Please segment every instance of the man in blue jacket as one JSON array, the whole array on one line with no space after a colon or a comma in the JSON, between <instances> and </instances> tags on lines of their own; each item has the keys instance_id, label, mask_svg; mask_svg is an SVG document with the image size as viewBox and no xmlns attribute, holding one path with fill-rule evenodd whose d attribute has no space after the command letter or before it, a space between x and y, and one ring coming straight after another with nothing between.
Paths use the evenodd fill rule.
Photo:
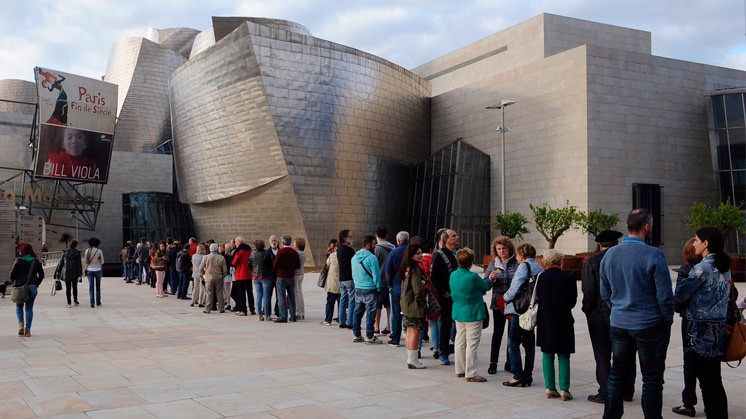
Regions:
<instances>
[{"instance_id":1,"label":"man in blue jacket","mask_svg":"<svg viewBox=\"0 0 746 419\"><path fill-rule=\"evenodd\" d=\"M363 248L356 252L351 260L352 274L355 292L355 306L353 324L354 342L361 342L365 341L366 344L380 344L383 342L377 338L374 333L374 325L376 309L377 296L381 289L381 283L380 270L377 258L373 252L376 242L375 238L370 235L366 235L363 239ZM366 337L364 340L361 333L361 321L364 313L366 316Z\"/></svg>"},{"instance_id":2,"label":"man in blue jacket","mask_svg":"<svg viewBox=\"0 0 746 419\"><path fill-rule=\"evenodd\" d=\"M400 346L400 341L402 330L402 319L400 299L401 299L401 288L402 278L399 272L404 254L405 250L409 243L409 233L405 231L399 231L396 236L397 247L390 252L387 258L384 269L384 275L390 289L391 301L391 330L390 339L388 343L391 346L396 347Z\"/></svg>"},{"instance_id":3,"label":"man in blue jacket","mask_svg":"<svg viewBox=\"0 0 746 419\"><path fill-rule=\"evenodd\" d=\"M635 351L639 352L640 367L643 378L642 401L643 414L647 418L660 418L662 410L662 395L666 353L670 338L670 331L673 320L674 306L671 277L666 259L662 251L647 244L645 240L650 233L653 223L651 214L645 209L634 209L627 217L628 235L621 244L610 248L602 259L600 269L601 297L610 308L610 333L613 356L612 369L608 381L607 398L603 418L621 418L623 414L622 394L627 376L634 364Z\"/></svg>"}]
</instances>

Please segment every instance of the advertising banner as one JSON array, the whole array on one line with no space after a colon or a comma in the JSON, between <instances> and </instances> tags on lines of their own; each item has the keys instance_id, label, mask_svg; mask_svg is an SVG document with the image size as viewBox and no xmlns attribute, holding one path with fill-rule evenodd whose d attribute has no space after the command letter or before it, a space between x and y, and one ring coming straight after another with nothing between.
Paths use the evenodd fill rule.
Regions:
<instances>
[{"instance_id":1,"label":"advertising banner","mask_svg":"<svg viewBox=\"0 0 746 419\"><path fill-rule=\"evenodd\" d=\"M117 85L97 80L48 69L36 67L35 74L39 99L39 140L34 168L34 177L73 180L85 182L107 183L113 142L117 102Z\"/></svg>"}]
</instances>

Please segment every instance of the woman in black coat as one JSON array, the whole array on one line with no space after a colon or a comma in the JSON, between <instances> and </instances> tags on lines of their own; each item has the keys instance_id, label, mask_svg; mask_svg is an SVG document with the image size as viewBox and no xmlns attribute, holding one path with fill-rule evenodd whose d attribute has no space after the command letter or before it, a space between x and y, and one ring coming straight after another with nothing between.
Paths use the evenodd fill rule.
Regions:
<instances>
[{"instance_id":1,"label":"woman in black coat","mask_svg":"<svg viewBox=\"0 0 746 419\"><path fill-rule=\"evenodd\" d=\"M66 287L67 307L70 308L73 300L76 306L79 305L77 284L79 279L83 273L81 252L77 249L78 243L75 239L70 244L69 249L65 251L55 271L54 277L61 279L65 282ZM73 299L71 302L71 290Z\"/></svg>"},{"instance_id":2,"label":"woman in black coat","mask_svg":"<svg viewBox=\"0 0 746 419\"><path fill-rule=\"evenodd\" d=\"M541 348L543 371L547 398L560 397L563 401L573 399L569 391L570 381L570 354L575 352L574 335L574 320L571 310L575 306L577 298L577 288L575 279L560 269L563 254L551 248L544 253L542 263L546 266L546 270L540 274L536 287L536 295L539 302L537 321L537 346ZM554 361L555 353L558 359L560 392L558 393L555 384Z\"/></svg>"}]
</instances>

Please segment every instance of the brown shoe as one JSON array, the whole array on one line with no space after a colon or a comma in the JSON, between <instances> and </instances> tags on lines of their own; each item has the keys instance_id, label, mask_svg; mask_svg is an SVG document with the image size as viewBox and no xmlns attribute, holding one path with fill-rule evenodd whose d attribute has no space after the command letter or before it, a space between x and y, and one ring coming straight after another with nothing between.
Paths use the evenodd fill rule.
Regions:
<instances>
[{"instance_id":1,"label":"brown shoe","mask_svg":"<svg viewBox=\"0 0 746 419\"><path fill-rule=\"evenodd\" d=\"M465 374L463 373L461 373L456 375L458 376L456 377L463 378L465 377Z\"/></svg>"},{"instance_id":2,"label":"brown shoe","mask_svg":"<svg viewBox=\"0 0 746 419\"><path fill-rule=\"evenodd\" d=\"M30 337L31 335L30 329L25 329L25 331L24 336L26 337Z\"/></svg>"},{"instance_id":3,"label":"brown shoe","mask_svg":"<svg viewBox=\"0 0 746 419\"><path fill-rule=\"evenodd\" d=\"M466 381L469 382L485 382L488 380L478 375L474 375L476 376L466 378Z\"/></svg>"},{"instance_id":4,"label":"brown shoe","mask_svg":"<svg viewBox=\"0 0 746 419\"><path fill-rule=\"evenodd\" d=\"M19 328L18 333L19 336L24 336L25 333L25 329L24 324L19 324Z\"/></svg>"}]
</instances>

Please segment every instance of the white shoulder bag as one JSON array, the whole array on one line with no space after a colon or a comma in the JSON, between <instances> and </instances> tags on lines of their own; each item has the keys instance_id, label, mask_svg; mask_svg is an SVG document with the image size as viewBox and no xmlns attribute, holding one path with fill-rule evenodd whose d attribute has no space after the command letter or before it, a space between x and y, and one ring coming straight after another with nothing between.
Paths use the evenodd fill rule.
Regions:
<instances>
[{"instance_id":1,"label":"white shoulder bag","mask_svg":"<svg viewBox=\"0 0 746 419\"><path fill-rule=\"evenodd\" d=\"M530 303L527 311L519 316L519 327L524 330L528 331L532 331L536 327L538 310L539 309L538 302L536 302L536 291L541 273L539 273L536 278L532 292Z\"/></svg>"}]
</instances>

